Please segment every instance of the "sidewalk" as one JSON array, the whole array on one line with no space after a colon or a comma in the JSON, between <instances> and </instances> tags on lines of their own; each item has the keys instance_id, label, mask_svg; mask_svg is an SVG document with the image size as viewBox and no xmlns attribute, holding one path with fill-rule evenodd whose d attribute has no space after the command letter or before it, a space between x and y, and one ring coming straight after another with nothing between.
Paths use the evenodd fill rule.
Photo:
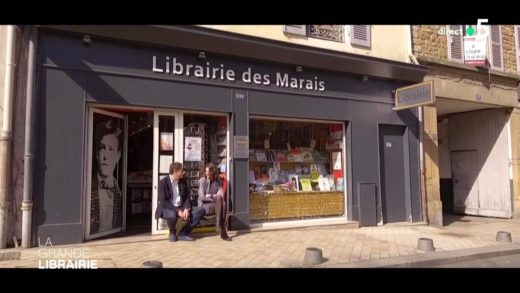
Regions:
<instances>
[{"instance_id":1,"label":"sidewalk","mask_svg":"<svg viewBox=\"0 0 520 293\"><path fill-rule=\"evenodd\" d=\"M444 222L448 224L441 228L432 227L422 224L390 224L379 227L346 228L340 225L256 232L249 233L231 231L232 242L223 241L216 235L196 235L196 241L170 243L165 235L153 236L148 235L106 240L93 241L79 245L56 246L52 247L54 258L67 260L71 257L59 257L70 250L84 248L84 259L97 260L98 268L141 268L145 261L161 261L164 268L287 268L304 267L303 262L306 248L315 247L322 250L325 262L314 267L352 267L411 266L420 261L473 256L483 254L520 252L520 221L463 216L465 217L451 217ZM30 267L38 268L40 260L50 256L49 250L42 252L42 247L22 250L8 249L0 251L0 268ZM416 250L417 240L422 237L431 238L437 251L427 253ZM495 240L497 231L506 231L512 234L513 243L502 243ZM2 260L8 257L9 252L21 252L18 260Z\"/></svg>"}]
</instances>

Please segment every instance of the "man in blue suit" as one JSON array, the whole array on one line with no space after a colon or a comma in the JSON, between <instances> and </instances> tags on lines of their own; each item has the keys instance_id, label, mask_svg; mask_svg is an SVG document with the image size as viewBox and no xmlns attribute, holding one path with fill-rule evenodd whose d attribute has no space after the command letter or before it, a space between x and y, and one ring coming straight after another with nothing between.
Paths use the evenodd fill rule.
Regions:
<instances>
[{"instance_id":1,"label":"man in blue suit","mask_svg":"<svg viewBox=\"0 0 520 293\"><path fill-rule=\"evenodd\" d=\"M178 240L193 241L194 239L188 235L194 227L198 225L201 219L204 215L204 209L200 207L193 207L189 198L190 192L186 181L183 177L185 172L181 163L175 162L169 166L169 176L168 176L159 181L158 200L158 204L155 216L156 219L162 218L167 221L170 232L169 241L174 242ZM179 218L187 222L179 232L179 236L177 238L175 229L176 223Z\"/></svg>"}]
</instances>

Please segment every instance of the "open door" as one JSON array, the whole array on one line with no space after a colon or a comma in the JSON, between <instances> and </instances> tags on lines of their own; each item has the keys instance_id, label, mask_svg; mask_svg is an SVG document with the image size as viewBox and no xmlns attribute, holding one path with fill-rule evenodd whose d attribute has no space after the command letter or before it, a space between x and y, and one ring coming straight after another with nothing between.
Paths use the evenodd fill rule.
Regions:
<instances>
[{"instance_id":1,"label":"open door","mask_svg":"<svg viewBox=\"0 0 520 293\"><path fill-rule=\"evenodd\" d=\"M181 154L183 153L182 144L183 126L182 117L178 112L172 111L157 112L157 110L154 114L154 149L152 203L152 234L164 234L168 232L167 223L161 219L156 220L155 215L158 199L158 185L160 180L169 174L169 167L172 162L178 162L182 163L182 158Z\"/></svg>"},{"instance_id":2,"label":"open door","mask_svg":"<svg viewBox=\"0 0 520 293\"><path fill-rule=\"evenodd\" d=\"M125 171L126 167L126 148L127 130L125 116L111 112L94 108L89 108L88 131L87 188L86 222L85 239L93 239L122 231L124 228L126 193Z\"/></svg>"}]
</instances>

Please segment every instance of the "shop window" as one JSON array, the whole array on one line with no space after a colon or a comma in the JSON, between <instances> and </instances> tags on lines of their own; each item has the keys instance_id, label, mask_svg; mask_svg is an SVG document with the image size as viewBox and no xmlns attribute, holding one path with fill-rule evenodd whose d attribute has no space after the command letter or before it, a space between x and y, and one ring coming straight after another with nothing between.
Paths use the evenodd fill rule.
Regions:
<instances>
[{"instance_id":1,"label":"shop window","mask_svg":"<svg viewBox=\"0 0 520 293\"><path fill-rule=\"evenodd\" d=\"M250 153L249 160L250 214L253 222L275 221L287 219L300 219L339 216L344 215L344 199L345 179L343 151L343 123L332 124L266 120L252 119L250 123Z\"/></svg>"}]
</instances>

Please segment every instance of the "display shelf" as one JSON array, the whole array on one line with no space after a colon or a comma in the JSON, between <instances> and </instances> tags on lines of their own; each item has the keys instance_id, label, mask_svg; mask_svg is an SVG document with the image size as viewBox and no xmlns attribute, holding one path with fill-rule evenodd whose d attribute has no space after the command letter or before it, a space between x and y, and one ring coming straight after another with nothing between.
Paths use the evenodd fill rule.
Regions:
<instances>
[{"instance_id":1,"label":"display shelf","mask_svg":"<svg viewBox=\"0 0 520 293\"><path fill-rule=\"evenodd\" d=\"M150 181L145 183L141 182L129 182L128 185L127 191L129 195L129 199L127 202L127 208L130 214L135 215L145 215L151 213L152 193L152 185Z\"/></svg>"}]
</instances>

